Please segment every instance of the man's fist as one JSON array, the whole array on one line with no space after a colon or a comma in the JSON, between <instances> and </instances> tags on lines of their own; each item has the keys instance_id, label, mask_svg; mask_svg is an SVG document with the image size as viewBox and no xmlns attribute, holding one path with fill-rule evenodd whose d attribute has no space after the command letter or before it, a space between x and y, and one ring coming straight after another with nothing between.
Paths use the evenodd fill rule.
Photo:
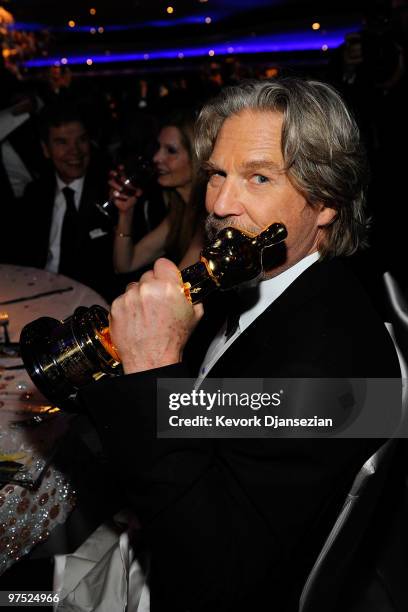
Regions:
<instances>
[{"instance_id":1,"label":"man's fist","mask_svg":"<svg viewBox=\"0 0 408 612\"><path fill-rule=\"evenodd\" d=\"M203 308L201 304L193 306L185 296L180 272L172 262L163 258L156 261L153 270L146 272L137 283L131 283L127 288L125 293L113 302L110 314L110 331L113 343L119 354L126 374L157 368L180 362L185 344L203 314Z\"/></svg>"}]
</instances>

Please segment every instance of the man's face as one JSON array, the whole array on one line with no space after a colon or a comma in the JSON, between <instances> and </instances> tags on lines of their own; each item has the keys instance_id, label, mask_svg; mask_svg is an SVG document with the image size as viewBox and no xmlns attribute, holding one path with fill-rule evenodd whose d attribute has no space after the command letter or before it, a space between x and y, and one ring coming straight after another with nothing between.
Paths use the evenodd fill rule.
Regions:
<instances>
[{"instance_id":1,"label":"man's face","mask_svg":"<svg viewBox=\"0 0 408 612\"><path fill-rule=\"evenodd\" d=\"M61 180L68 184L77 179L85 175L89 165L90 159L90 142L88 134L81 122L73 121L57 127L50 127L48 142L43 144L43 149L46 157L51 160Z\"/></svg>"},{"instance_id":2,"label":"man's face","mask_svg":"<svg viewBox=\"0 0 408 612\"><path fill-rule=\"evenodd\" d=\"M224 227L233 226L257 234L267 226L274 222L281 222L286 226L288 233L284 263L272 270L268 276L273 276L288 268L307 255L316 251L324 230L323 226L328 224L336 214L334 210L318 205L312 208L292 184L283 169L284 165L281 149L282 114L277 112L245 110L227 119L220 130L212 153L208 163L209 177L206 199L206 208L210 214L207 225L210 237Z\"/></svg>"}]
</instances>

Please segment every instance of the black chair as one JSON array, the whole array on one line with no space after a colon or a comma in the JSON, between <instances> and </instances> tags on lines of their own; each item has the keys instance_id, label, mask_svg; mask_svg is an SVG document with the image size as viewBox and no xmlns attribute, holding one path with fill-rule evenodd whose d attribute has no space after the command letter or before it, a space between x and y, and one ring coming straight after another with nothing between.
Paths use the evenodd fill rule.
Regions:
<instances>
[{"instance_id":1,"label":"black chair","mask_svg":"<svg viewBox=\"0 0 408 612\"><path fill-rule=\"evenodd\" d=\"M386 442L365 463L357 475L344 503L343 507L325 542L305 583L299 602L299 612L407 612L408 606L408 492L406 484L406 464L407 444L404 438L395 438ZM388 271L383 276L388 312L386 325L394 342L399 358L403 382L402 395L402 422L400 435L407 431L406 427L408 395L407 383L408 373L408 305L393 276Z\"/></svg>"}]
</instances>

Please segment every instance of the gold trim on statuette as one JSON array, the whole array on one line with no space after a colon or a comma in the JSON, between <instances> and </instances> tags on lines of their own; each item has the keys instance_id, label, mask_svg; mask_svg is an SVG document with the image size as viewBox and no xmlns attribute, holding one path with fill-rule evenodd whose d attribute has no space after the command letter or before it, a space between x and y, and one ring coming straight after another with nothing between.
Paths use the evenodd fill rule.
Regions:
<instances>
[{"instance_id":1,"label":"gold trim on statuette","mask_svg":"<svg viewBox=\"0 0 408 612\"><path fill-rule=\"evenodd\" d=\"M218 280L211 270L210 264L206 258L202 256L201 256L200 260L205 266L210 277L217 286L218 288L220 285L220 284Z\"/></svg>"},{"instance_id":2,"label":"gold trim on statuette","mask_svg":"<svg viewBox=\"0 0 408 612\"><path fill-rule=\"evenodd\" d=\"M184 283L183 284L183 289L185 297L189 300L190 303L192 303L191 292L191 284L188 282Z\"/></svg>"}]
</instances>

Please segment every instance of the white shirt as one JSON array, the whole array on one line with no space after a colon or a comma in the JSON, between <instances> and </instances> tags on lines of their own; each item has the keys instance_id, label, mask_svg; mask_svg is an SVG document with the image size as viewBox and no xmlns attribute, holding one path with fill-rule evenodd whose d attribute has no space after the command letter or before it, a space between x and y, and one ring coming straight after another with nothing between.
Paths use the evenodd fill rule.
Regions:
<instances>
[{"instance_id":1,"label":"white shirt","mask_svg":"<svg viewBox=\"0 0 408 612\"><path fill-rule=\"evenodd\" d=\"M60 258L62 226L66 209L66 200L63 191L64 187L68 187L74 191L74 199L76 208L78 211L82 193L84 181L84 177L75 180L68 185L63 182L57 174L57 185L54 202L52 220L49 239L47 263L45 269L51 272L58 273Z\"/></svg>"},{"instance_id":2,"label":"white shirt","mask_svg":"<svg viewBox=\"0 0 408 612\"><path fill-rule=\"evenodd\" d=\"M0 129L1 153L3 164L15 197L22 197L27 184L32 181L32 176L15 150L7 139L10 134L26 121L28 120L30 115L26 112L19 115L13 115L12 109L5 109L0 112Z\"/></svg>"},{"instance_id":3,"label":"white shirt","mask_svg":"<svg viewBox=\"0 0 408 612\"><path fill-rule=\"evenodd\" d=\"M309 267L318 260L320 256L318 251L307 256L288 269L275 277L259 282L259 296L257 302L251 307L240 315L238 326L234 334L228 340L225 335L226 329L226 322L222 326L209 347L200 369L195 386L196 390L215 364L223 354L233 343L245 329L269 307L294 281L298 277Z\"/></svg>"}]
</instances>

